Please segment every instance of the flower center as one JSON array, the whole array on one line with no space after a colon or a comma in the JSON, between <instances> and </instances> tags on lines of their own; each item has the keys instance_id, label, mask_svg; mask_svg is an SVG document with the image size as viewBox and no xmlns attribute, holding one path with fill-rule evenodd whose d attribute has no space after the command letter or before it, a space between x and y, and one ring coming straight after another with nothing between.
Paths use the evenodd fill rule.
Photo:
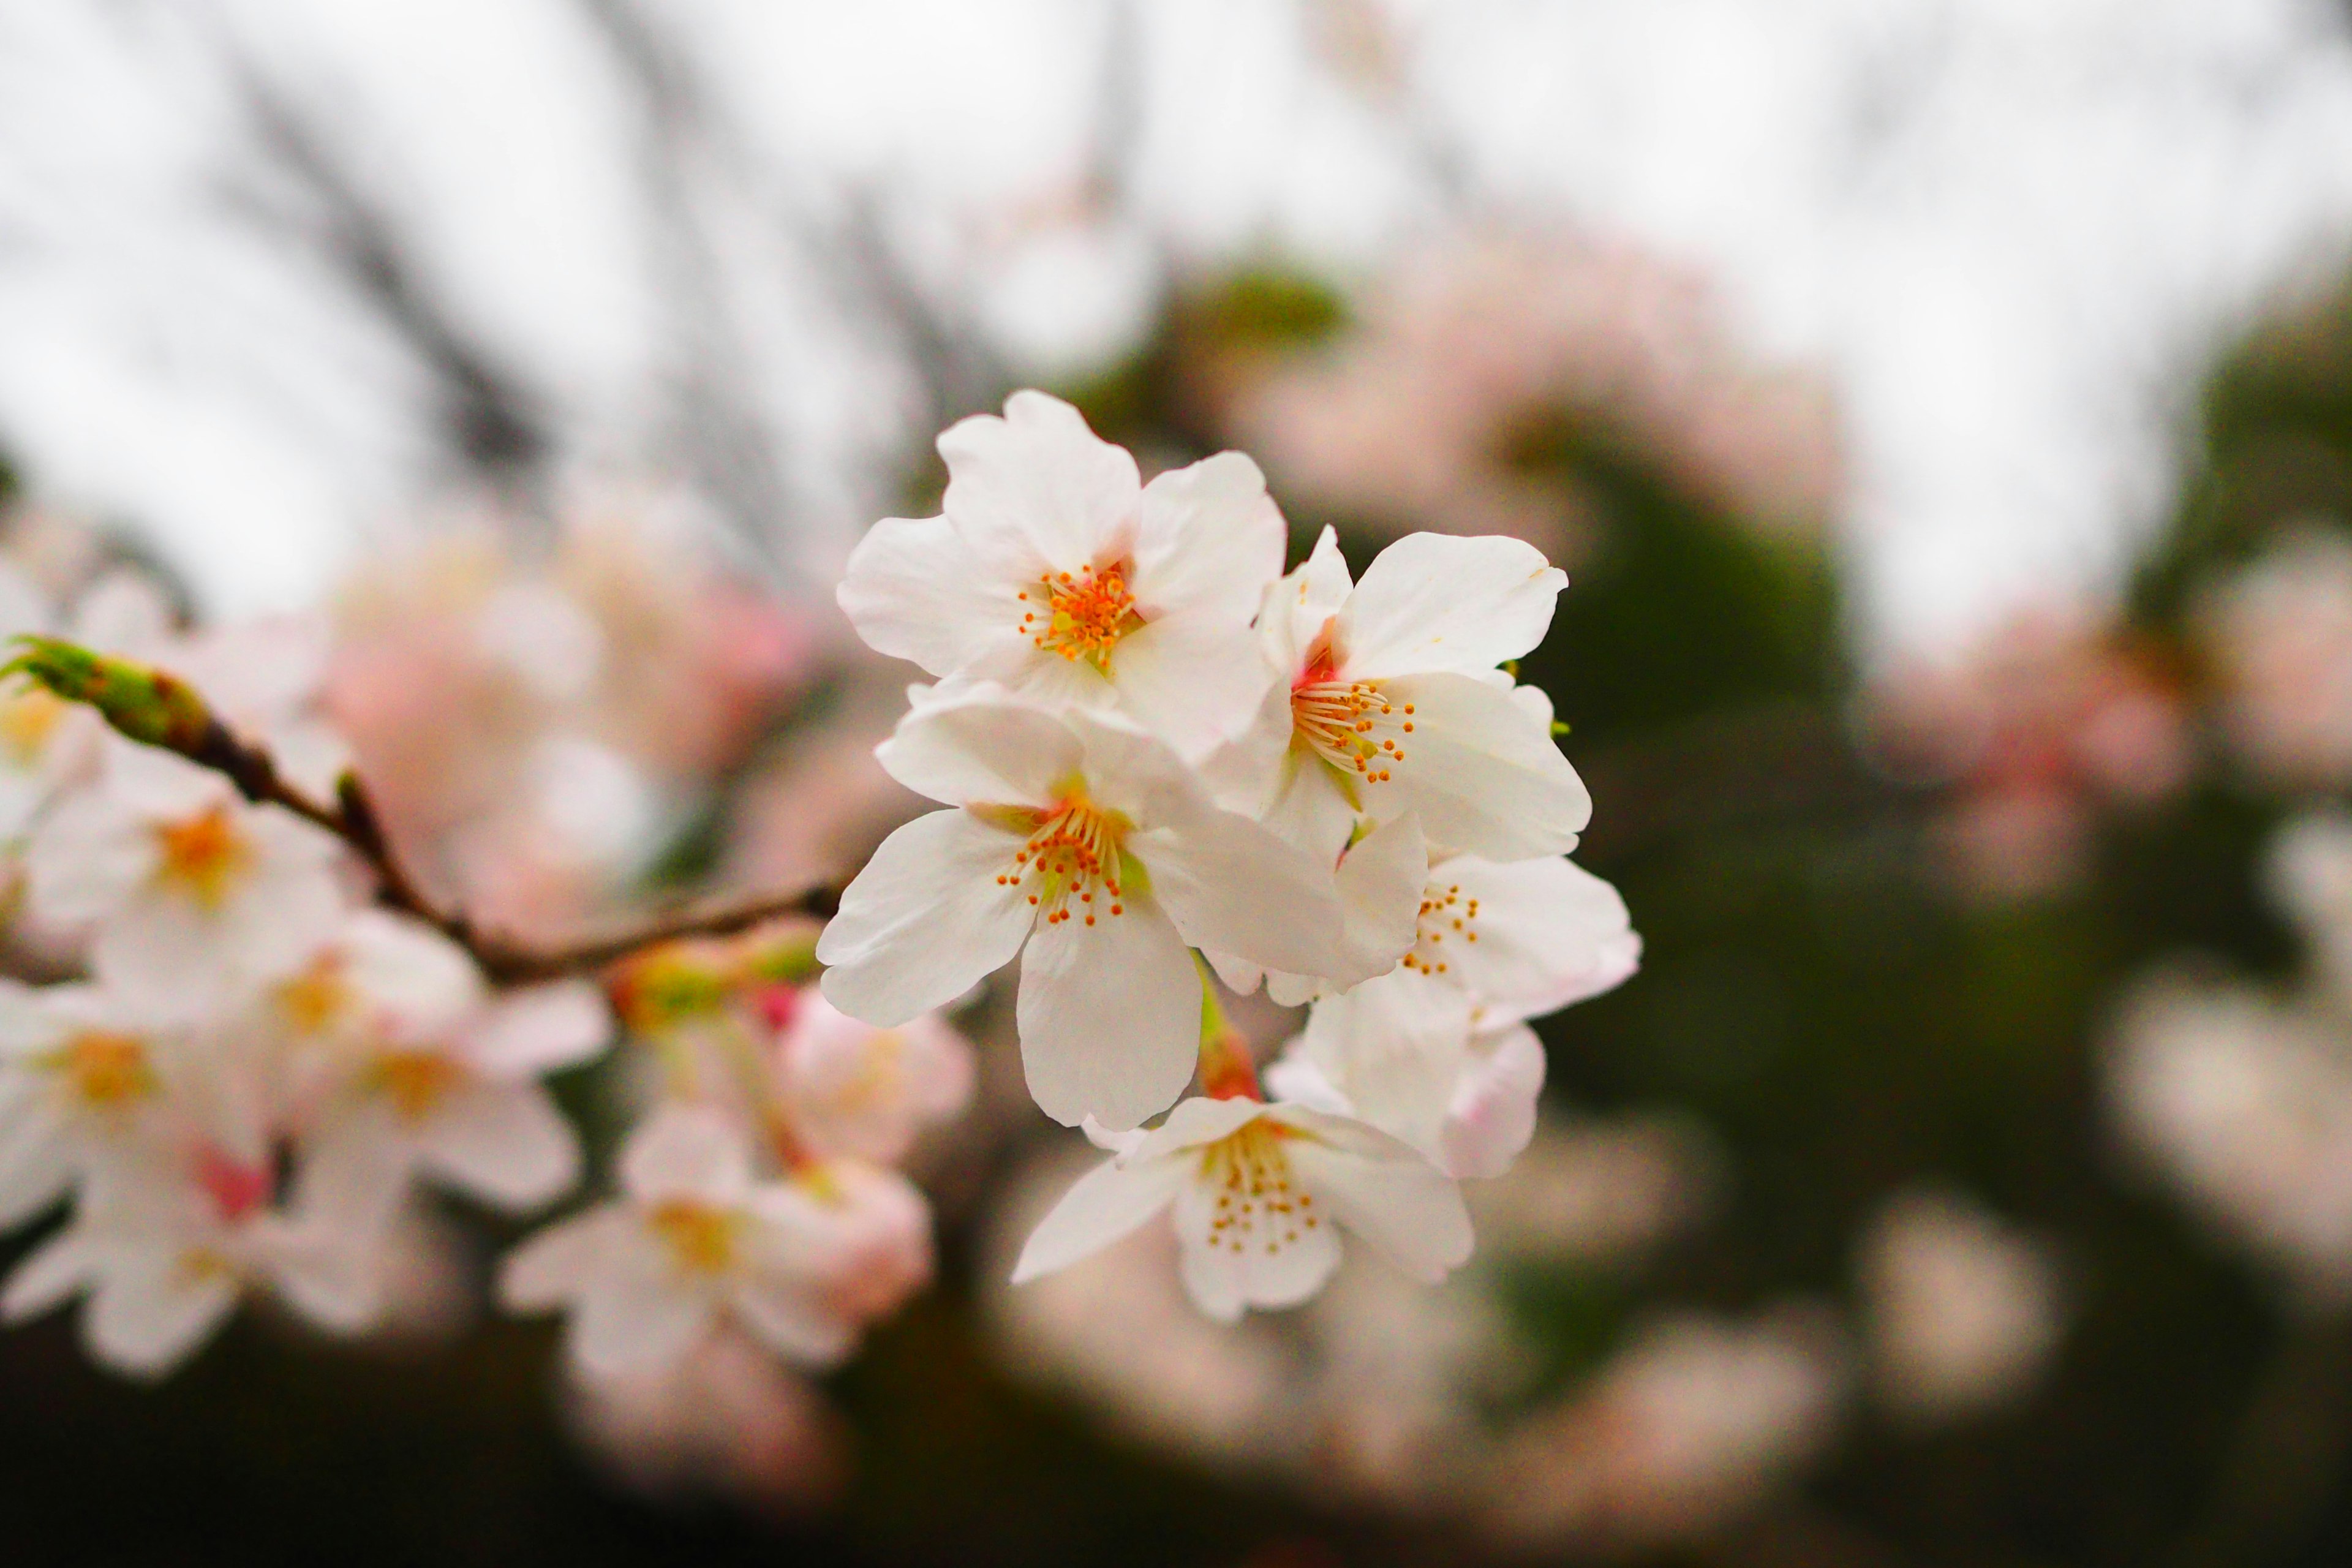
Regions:
<instances>
[{"instance_id":1,"label":"flower center","mask_svg":"<svg viewBox=\"0 0 2352 1568\"><path fill-rule=\"evenodd\" d=\"M0 700L0 749L19 768L28 768L38 763L68 705L46 689L33 688Z\"/></svg>"},{"instance_id":2,"label":"flower center","mask_svg":"<svg viewBox=\"0 0 2352 1568\"><path fill-rule=\"evenodd\" d=\"M1449 966L1441 946L1449 936L1462 942L1475 943L1478 939L1476 925L1480 901L1474 896L1465 897L1459 884L1439 885L1432 882L1424 889L1418 914L1418 939L1414 949L1401 959L1402 965L1430 975L1446 973Z\"/></svg>"},{"instance_id":3,"label":"flower center","mask_svg":"<svg viewBox=\"0 0 2352 1568\"><path fill-rule=\"evenodd\" d=\"M1023 614L1020 628L1037 649L1056 653L1074 662L1082 658L1108 676L1111 653L1122 637L1144 625L1128 583L1128 564L1120 562L1101 567L1087 566L1075 574L1066 572L1040 575L1037 586L1017 595L1028 607Z\"/></svg>"},{"instance_id":4,"label":"flower center","mask_svg":"<svg viewBox=\"0 0 2352 1568\"><path fill-rule=\"evenodd\" d=\"M420 1050L400 1050L383 1053L373 1066L373 1085L385 1095L401 1119L411 1123L425 1119L459 1084L465 1076L462 1067L442 1053Z\"/></svg>"},{"instance_id":5,"label":"flower center","mask_svg":"<svg viewBox=\"0 0 2352 1568\"><path fill-rule=\"evenodd\" d=\"M1096 806L1081 794L1072 792L1047 812L1031 815L1035 824L1024 847L1016 853L1013 867L997 878L999 885L1028 886L1027 901L1041 911L1047 924L1057 924L1081 915L1087 926L1096 925L1097 912L1122 916L1123 837L1129 825L1122 815Z\"/></svg>"},{"instance_id":6,"label":"flower center","mask_svg":"<svg viewBox=\"0 0 2352 1568\"><path fill-rule=\"evenodd\" d=\"M1312 1196L1299 1187L1283 1144L1293 1134L1287 1127L1261 1118L1202 1150L1200 1180L1218 1194L1209 1232L1210 1244L1240 1254L1255 1248L1273 1256L1300 1240L1303 1232L1319 1227Z\"/></svg>"},{"instance_id":7,"label":"flower center","mask_svg":"<svg viewBox=\"0 0 2352 1568\"><path fill-rule=\"evenodd\" d=\"M78 1036L58 1053L58 1064L74 1093L84 1103L94 1108L118 1107L151 1095L156 1088L142 1041L128 1036L95 1031Z\"/></svg>"},{"instance_id":8,"label":"flower center","mask_svg":"<svg viewBox=\"0 0 2352 1568\"><path fill-rule=\"evenodd\" d=\"M299 974L278 986L276 998L289 1025L299 1033L314 1036L324 1033L345 1016L355 1001L352 986L342 977L340 957L331 952L321 955Z\"/></svg>"},{"instance_id":9,"label":"flower center","mask_svg":"<svg viewBox=\"0 0 2352 1568\"><path fill-rule=\"evenodd\" d=\"M1376 681L1338 679L1332 656L1327 650L1317 655L1293 686L1294 741L1303 742L1335 767L1351 771L1369 783L1385 782L1391 776L1389 766L1406 758L1399 737L1414 731L1413 704L1394 704L1381 693Z\"/></svg>"},{"instance_id":10,"label":"flower center","mask_svg":"<svg viewBox=\"0 0 2352 1568\"><path fill-rule=\"evenodd\" d=\"M730 1270L736 1259L738 1222L734 1215L712 1205L689 1199L670 1199L655 1205L648 1216L648 1226L666 1246L679 1271L692 1275L717 1275Z\"/></svg>"},{"instance_id":11,"label":"flower center","mask_svg":"<svg viewBox=\"0 0 2352 1568\"><path fill-rule=\"evenodd\" d=\"M155 830L163 851L159 878L181 886L204 906L217 906L232 881L252 858L251 847L237 830L226 805L214 805L196 816L159 826Z\"/></svg>"}]
</instances>

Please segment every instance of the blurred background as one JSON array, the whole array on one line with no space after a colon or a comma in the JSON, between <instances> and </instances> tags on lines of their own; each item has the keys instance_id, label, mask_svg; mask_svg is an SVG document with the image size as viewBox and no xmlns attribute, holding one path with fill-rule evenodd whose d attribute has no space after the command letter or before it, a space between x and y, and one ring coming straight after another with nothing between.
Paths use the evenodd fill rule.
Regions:
<instances>
[{"instance_id":1,"label":"blurred background","mask_svg":"<svg viewBox=\"0 0 2352 1568\"><path fill-rule=\"evenodd\" d=\"M1402 531L1509 532L1538 542L1573 579L1527 678L1550 690L1598 808L1579 860L1623 889L1647 951L1633 982L1549 1021L1546 1126L1518 1168L1474 1193L1478 1261L1437 1292L1359 1259L1312 1308L1221 1331L1190 1314L1158 1234L1020 1293L1001 1285L1021 1235L1088 1156L1022 1094L1003 995L962 1018L984 1053L981 1103L918 1167L941 1214L942 1278L843 1372L814 1381L725 1340L657 1386L568 1388L548 1328L489 1316L480 1282L507 1230L458 1206L420 1221L394 1332L330 1346L259 1310L160 1388L91 1370L60 1319L0 1337L0 1530L17 1562L1089 1563L2327 1564L2352 1561L2352 8L2319 0L902 0L829 6L772 0L0 0L0 549L82 627L137 619L256 629L244 672L310 659L321 698L436 890L514 928L553 928L677 888L836 877L917 805L870 763L910 673L862 654L829 599L842 559L873 518L936 509L935 432L1030 384L1064 394L1152 470L1238 446L1265 465L1300 546L1332 523L1358 567ZM9 931L12 969L44 973L43 933ZM1265 1007L1236 1016L1270 1049L1291 1023ZM595 1072L566 1088L593 1133Z\"/></svg>"}]
</instances>

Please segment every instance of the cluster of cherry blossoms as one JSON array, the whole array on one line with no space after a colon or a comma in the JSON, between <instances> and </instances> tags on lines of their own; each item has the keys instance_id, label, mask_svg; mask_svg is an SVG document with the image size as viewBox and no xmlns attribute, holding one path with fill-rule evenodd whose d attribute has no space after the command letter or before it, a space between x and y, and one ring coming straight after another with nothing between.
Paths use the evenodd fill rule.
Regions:
<instances>
[{"instance_id":1,"label":"cluster of cherry blossoms","mask_svg":"<svg viewBox=\"0 0 2352 1568\"><path fill-rule=\"evenodd\" d=\"M0 1312L18 1322L79 1299L82 1338L97 1361L135 1375L164 1373L196 1351L245 1300L259 1298L340 1335L400 1328L401 1282L428 1207L450 1196L508 1217L540 1215L580 1191L593 1162L548 1079L628 1047L597 1087L619 1091L612 1196L526 1237L499 1268L497 1294L516 1311L566 1310L571 1364L590 1383L657 1374L719 1340L751 1340L803 1366L830 1365L930 1274L930 1210L898 1167L919 1129L961 1109L971 1079L969 1047L934 1020L881 1031L843 1017L815 990L811 929L787 920L731 937L651 942L622 954L520 948L459 914L444 918L408 884L365 782L343 764L372 732L342 720L327 626L318 620L182 633L151 584L123 574L102 578L63 614L13 569L0 568L0 629L30 639L0 698L0 816L15 967L54 983L0 982L0 1226L18 1226L71 1206L6 1279Z\"/></svg>"},{"instance_id":2,"label":"cluster of cherry blossoms","mask_svg":"<svg viewBox=\"0 0 2352 1568\"><path fill-rule=\"evenodd\" d=\"M1028 1088L1041 1109L1108 1151L1029 1238L1016 1279L1059 1270L1172 1208L1187 1289L1212 1317L1302 1302L1331 1276L1346 1228L1415 1277L1434 1281L1469 1257L1473 1238L1458 1181L1500 1173L1532 1136L1545 1060L1528 1019L1612 988L1636 967L1640 947L1616 891L1568 861L1591 813L1587 792L1556 746L1550 702L1509 668L1543 638L1566 577L1518 540L1412 534L1391 544L1356 582L1329 531L1285 575L1286 525L1250 459L1227 452L1142 483L1135 462L1056 399L1024 392L940 437L950 478L939 518L882 521L854 553L838 597L866 642L933 674L877 755L897 781L945 806L894 832L851 886L817 944L824 995L847 1015L889 1029L950 1003L1019 955L1017 1021ZM1223 1025L1211 979L1308 1010L1304 1028L1261 1079L1242 1038Z\"/></svg>"}]
</instances>

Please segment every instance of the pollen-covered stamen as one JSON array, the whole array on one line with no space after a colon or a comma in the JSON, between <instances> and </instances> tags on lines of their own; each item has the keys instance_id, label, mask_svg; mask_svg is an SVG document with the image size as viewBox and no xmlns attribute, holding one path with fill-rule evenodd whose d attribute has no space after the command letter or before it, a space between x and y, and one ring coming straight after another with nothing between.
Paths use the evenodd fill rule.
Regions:
<instances>
[{"instance_id":1,"label":"pollen-covered stamen","mask_svg":"<svg viewBox=\"0 0 2352 1568\"><path fill-rule=\"evenodd\" d=\"M143 1042L133 1037L94 1029L78 1036L50 1056L50 1066L61 1074L71 1094L85 1105L99 1110L119 1107L154 1095L157 1083Z\"/></svg>"},{"instance_id":2,"label":"pollen-covered stamen","mask_svg":"<svg viewBox=\"0 0 2352 1568\"><path fill-rule=\"evenodd\" d=\"M194 816L155 827L161 856L156 875L207 906L218 904L236 877L251 860L253 852L225 805L215 805Z\"/></svg>"},{"instance_id":3,"label":"pollen-covered stamen","mask_svg":"<svg viewBox=\"0 0 2352 1568\"><path fill-rule=\"evenodd\" d=\"M727 1272L736 1262L740 1221L736 1215L710 1205L686 1198L675 1198L656 1204L646 1218L650 1228L668 1250L672 1261L681 1275L709 1276Z\"/></svg>"},{"instance_id":4,"label":"pollen-covered stamen","mask_svg":"<svg viewBox=\"0 0 2352 1568\"><path fill-rule=\"evenodd\" d=\"M1294 735L1335 766L1352 771L1368 783L1386 782L1392 776L1391 766L1406 760L1405 739L1415 731L1414 704L1392 701L1374 680L1342 680L1337 677L1330 656L1325 654L1313 659L1293 688Z\"/></svg>"},{"instance_id":5,"label":"pollen-covered stamen","mask_svg":"<svg viewBox=\"0 0 2352 1568\"><path fill-rule=\"evenodd\" d=\"M1121 637L1144 625L1129 583L1129 567L1124 562L1040 575L1034 587L1017 595L1024 606L1019 628L1039 650L1054 652L1073 662L1084 659L1107 675L1111 655Z\"/></svg>"},{"instance_id":6,"label":"pollen-covered stamen","mask_svg":"<svg viewBox=\"0 0 2352 1568\"><path fill-rule=\"evenodd\" d=\"M1026 899L1050 926L1081 917L1087 926L1096 925L1098 915L1118 916L1126 913L1121 883L1121 842L1129 823L1120 815L1097 807L1082 795L1073 794L1037 816L1037 824L1007 872L998 875L998 884L1025 887Z\"/></svg>"},{"instance_id":7,"label":"pollen-covered stamen","mask_svg":"<svg viewBox=\"0 0 2352 1568\"><path fill-rule=\"evenodd\" d=\"M408 1049L383 1052L373 1063L370 1077L375 1089L386 1098L397 1117L413 1124L425 1119L462 1085L467 1076L462 1065L438 1051Z\"/></svg>"},{"instance_id":8,"label":"pollen-covered stamen","mask_svg":"<svg viewBox=\"0 0 2352 1568\"><path fill-rule=\"evenodd\" d=\"M1459 884L1430 884L1424 889L1418 914L1416 945L1400 960L1402 965L1429 975L1449 973L1445 944L1449 942L1474 945L1478 940L1479 900L1465 894Z\"/></svg>"},{"instance_id":9,"label":"pollen-covered stamen","mask_svg":"<svg viewBox=\"0 0 2352 1568\"><path fill-rule=\"evenodd\" d=\"M1284 1143L1295 1134L1285 1125L1260 1118L1202 1150L1200 1180L1217 1194L1209 1231L1209 1245L1237 1254L1252 1252L1273 1256L1301 1240L1305 1233L1320 1227L1313 1199L1297 1182Z\"/></svg>"}]
</instances>

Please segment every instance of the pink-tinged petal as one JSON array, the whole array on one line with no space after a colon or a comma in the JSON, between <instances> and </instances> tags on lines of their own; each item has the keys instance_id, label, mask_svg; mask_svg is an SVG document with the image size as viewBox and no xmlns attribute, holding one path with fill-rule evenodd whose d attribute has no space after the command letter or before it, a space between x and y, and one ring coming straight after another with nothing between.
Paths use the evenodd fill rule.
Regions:
<instances>
[{"instance_id":1,"label":"pink-tinged petal","mask_svg":"<svg viewBox=\"0 0 2352 1568\"><path fill-rule=\"evenodd\" d=\"M1267 973L1262 965L1212 949L1202 949L1202 954L1222 984L1237 995L1246 995L1255 991L1267 978Z\"/></svg>"},{"instance_id":2,"label":"pink-tinged petal","mask_svg":"<svg viewBox=\"0 0 2352 1568\"><path fill-rule=\"evenodd\" d=\"M570 1190L579 1180L583 1162L576 1134L544 1090L534 1084L479 1083L454 1093L414 1131L419 1160L428 1173L504 1210L518 1212L540 1206Z\"/></svg>"},{"instance_id":3,"label":"pink-tinged petal","mask_svg":"<svg viewBox=\"0 0 2352 1568\"><path fill-rule=\"evenodd\" d=\"M1201 758L1247 731L1277 678L1265 659L1255 636L1244 624L1222 620L1204 611L1188 610L1152 622L1123 637L1112 657L1112 679L1122 709L1184 755Z\"/></svg>"},{"instance_id":4,"label":"pink-tinged petal","mask_svg":"<svg viewBox=\"0 0 2352 1568\"><path fill-rule=\"evenodd\" d=\"M856 1328L837 1313L827 1311L804 1286L770 1279L752 1279L739 1286L728 1300L736 1318L751 1335L776 1352L808 1367L822 1368L837 1364L856 1345Z\"/></svg>"},{"instance_id":5,"label":"pink-tinged petal","mask_svg":"<svg viewBox=\"0 0 2352 1568\"><path fill-rule=\"evenodd\" d=\"M1366 786L1368 805L1383 820L1413 809L1432 840L1502 862L1559 854L1573 848L1591 813L1590 795L1547 731L1534 723L1505 693L1459 674L1430 674L1386 679L1380 689L1394 709L1412 708L1415 731L1402 738L1402 759L1385 764L1391 782Z\"/></svg>"},{"instance_id":6,"label":"pink-tinged petal","mask_svg":"<svg viewBox=\"0 0 2352 1568\"><path fill-rule=\"evenodd\" d=\"M1332 871L1246 817L1211 808L1180 824L1129 835L1128 847L1150 872L1152 889L1189 945L1228 952L1272 969L1352 982L1395 962L1397 952L1371 962L1342 951L1343 923Z\"/></svg>"},{"instance_id":7,"label":"pink-tinged petal","mask_svg":"<svg viewBox=\"0 0 2352 1568\"><path fill-rule=\"evenodd\" d=\"M19 1094L0 1101L0 1229L12 1228L47 1209L66 1194L75 1171L67 1134L53 1112L26 1095Z\"/></svg>"},{"instance_id":8,"label":"pink-tinged petal","mask_svg":"<svg viewBox=\"0 0 2352 1568\"><path fill-rule=\"evenodd\" d=\"M1326 526L1306 562L1267 590L1256 626L1269 660L1289 679L1302 674L1308 650L1347 602L1354 587L1334 529Z\"/></svg>"},{"instance_id":9,"label":"pink-tinged petal","mask_svg":"<svg viewBox=\"0 0 2352 1568\"><path fill-rule=\"evenodd\" d=\"M1017 595L1027 584L982 561L950 518L939 517L922 520L887 519L874 525L853 552L835 595L860 637L878 653L912 661L936 676L947 676L1012 647L1027 647L1028 640L1020 631L1024 606Z\"/></svg>"},{"instance_id":10,"label":"pink-tinged petal","mask_svg":"<svg viewBox=\"0 0 2352 1568\"><path fill-rule=\"evenodd\" d=\"M487 991L472 958L449 939L413 920L383 910L364 909L349 912L337 932L344 979L375 1007L398 1023L413 1037L430 1036L458 1022L482 1004Z\"/></svg>"},{"instance_id":11,"label":"pink-tinged petal","mask_svg":"<svg viewBox=\"0 0 2352 1568\"><path fill-rule=\"evenodd\" d=\"M1474 1244L1471 1225L1456 1183L1407 1145L1368 1128L1302 1108L1281 1107L1276 1112L1307 1134L1285 1146L1295 1169L1307 1186L1346 1228L1372 1246L1411 1277L1433 1284L1468 1259Z\"/></svg>"},{"instance_id":12,"label":"pink-tinged petal","mask_svg":"<svg viewBox=\"0 0 2352 1568\"><path fill-rule=\"evenodd\" d=\"M1451 979L1473 994L1514 1016L1534 1016L1601 994L1621 984L1637 970L1642 946L1622 898L1612 885L1559 857L1500 864L1472 856L1458 856L1431 869L1431 886L1461 901L1433 917ZM1463 940L1475 931L1476 942ZM1478 912L1466 913L1473 900Z\"/></svg>"},{"instance_id":13,"label":"pink-tinged petal","mask_svg":"<svg viewBox=\"0 0 2352 1568\"><path fill-rule=\"evenodd\" d=\"M1245 628L1258 608L1266 586L1280 576L1287 530L1255 463L1241 453L1227 451L1157 477L1143 489L1140 527L1136 540L1134 591L1147 621L1193 612L1228 627Z\"/></svg>"},{"instance_id":14,"label":"pink-tinged petal","mask_svg":"<svg viewBox=\"0 0 2352 1568\"><path fill-rule=\"evenodd\" d=\"M1538 1119L1538 1102L1546 1075L1547 1058L1538 1036L1523 1024L1477 1040L1447 1108L1435 1155L1438 1165L1457 1178L1490 1178L1502 1175L1530 1142Z\"/></svg>"},{"instance_id":15,"label":"pink-tinged petal","mask_svg":"<svg viewBox=\"0 0 2352 1568\"><path fill-rule=\"evenodd\" d=\"M719 1205L733 1205L749 1192L751 1183L751 1161L741 1131L721 1111L704 1106L671 1104L663 1106L632 1133L622 1151L620 1164L623 1189L632 1200L649 1205L673 1198L686 1198Z\"/></svg>"},{"instance_id":16,"label":"pink-tinged petal","mask_svg":"<svg viewBox=\"0 0 2352 1568\"><path fill-rule=\"evenodd\" d=\"M602 990L588 981L573 980L551 983L509 994L489 1005L465 1034L465 1056L470 1064L483 1073L498 1078L525 1079L574 1066L598 1056L613 1037L614 1024Z\"/></svg>"},{"instance_id":17,"label":"pink-tinged petal","mask_svg":"<svg viewBox=\"0 0 2352 1568\"><path fill-rule=\"evenodd\" d=\"M77 1226L65 1229L18 1264L0 1293L0 1318L12 1324L26 1321L54 1310L82 1291L95 1279L101 1258L87 1229Z\"/></svg>"},{"instance_id":18,"label":"pink-tinged petal","mask_svg":"<svg viewBox=\"0 0 2352 1568\"><path fill-rule=\"evenodd\" d=\"M1089 1114L1112 1130L1127 1130L1171 1105L1192 1079L1197 1057L1202 1007L1201 979L1184 942L1150 897L1129 892L1121 915L1100 914L1092 927L1079 918L1038 928L1024 956L1016 1011L1025 1075L1032 1096L1048 1117L1076 1127Z\"/></svg>"},{"instance_id":19,"label":"pink-tinged petal","mask_svg":"<svg viewBox=\"0 0 2352 1568\"><path fill-rule=\"evenodd\" d=\"M1165 1209L1190 1178L1189 1165L1179 1160L1128 1162L1111 1160L1083 1175L1037 1226L1024 1245L1011 1279L1017 1285L1058 1271L1119 1241Z\"/></svg>"},{"instance_id":20,"label":"pink-tinged petal","mask_svg":"<svg viewBox=\"0 0 2352 1568\"><path fill-rule=\"evenodd\" d=\"M383 1310L381 1237L299 1226L274 1228L266 1236L264 1248L269 1279L278 1296L312 1325L335 1333L358 1333L373 1325Z\"/></svg>"},{"instance_id":21,"label":"pink-tinged petal","mask_svg":"<svg viewBox=\"0 0 2352 1568\"><path fill-rule=\"evenodd\" d=\"M1529 652L1543 640L1566 576L1525 542L1500 536L1465 538L1423 532L1408 535L1390 544L1362 575L1339 618L1337 633L1348 679L1370 679L1440 671L1473 676Z\"/></svg>"},{"instance_id":22,"label":"pink-tinged petal","mask_svg":"<svg viewBox=\"0 0 2352 1568\"><path fill-rule=\"evenodd\" d=\"M81 1319L82 1335L92 1358L117 1371L138 1377L158 1377L184 1361L223 1323L236 1305L241 1292L237 1279L225 1269L184 1268L177 1257L168 1255L110 1272L93 1292Z\"/></svg>"},{"instance_id":23,"label":"pink-tinged petal","mask_svg":"<svg viewBox=\"0 0 2352 1568\"><path fill-rule=\"evenodd\" d=\"M671 1364L691 1349L711 1328L717 1312L709 1298L676 1286L658 1277L625 1271L603 1278L577 1300L569 1321L568 1347L575 1364L590 1378L612 1377Z\"/></svg>"},{"instance_id":24,"label":"pink-tinged petal","mask_svg":"<svg viewBox=\"0 0 2352 1568\"><path fill-rule=\"evenodd\" d=\"M820 936L814 955L828 967L820 981L824 996L845 1013L878 1026L894 1027L951 1001L1013 958L1027 937L1036 914L1020 883L1011 877L1023 839L963 810L947 810L917 818L887 837L844 894L841 908Z\"/></svg>"},{"instance_id":25,"label":"pink-tinged petal","mask_svg":"<svg viewBox=\"0 0 2352 1568\"><path fill-rule=\"evenodd\" d=\"M611 1268L614 1256L635 1224L618 1206L607 1205L542 1228L527 1238L506 1257L499 1275L498 1294L501 1304L511 1311L530 1313L555 1310L579 1298Z\"/></svg>"},{"instance_id":26,"label":"pink-tinged petal","mask_svg":"<svg viewBox=\"0 0 2352 1568\"><path fill-rule=\"evenodd\" d=\"M47 922L68 929L104 918L127 901L152 876L161 857L158 843L145 824L100 790L68 797L44 820L31 840L26 860L29 891L35 911Z\"/></svg>"},{"instance_id":27,"label":"pink-tinged petal","mask_svg":"<svg viewBox=\"0 0 2352 1568\"><path fill-rule=\"evenodd\" d=\"M1257 1195L1246 1214L1236 1208L1232 1190L1189 1180L1176 1196L1173 1221L1184 1258L1183 1273L1189 1288L1197 1279L1209 1287L1207 1296L1221 1307L1237 1298L1244 1305L1263 1310L1281 1310L1299 1305L1320 1290L1340 1261L1341 1247L1334 1224L1294 1204L1297 1193L1282 1197L1280 1208L1270 1202L1277 1194Z\"/></svg>"},{"instance_id":28,"label":"pink-tinged petal","mask_svg":"<svg viewBox=\"0 0 2352 1568\"><path fill-rule=\"evenodd\" d=\"M1011 570L1027 576L1026 566L1069 572L1128 554L1133 548L1141 506L1141 479L1130 454L1095 437L1075 407L1041 393L1024 390L1008 398L1003 417L975 416L961 421L939 437L938 447L951 475L941 506L992 574Z\"/></svg>"},{"instance_id":29,"label":"pink-tinged petal","mask_svg":"<svg viewBox=\"0 0 2352 1568\"><path fill-rule=\"evenodd\" d=\"M1054 714L986 689L959 692L942 687L908 714L875 752L886 772L911 791L948 805L1045 805L1054 801L1080 767L1081 741Z\"/></svg>"}]
</instances>

